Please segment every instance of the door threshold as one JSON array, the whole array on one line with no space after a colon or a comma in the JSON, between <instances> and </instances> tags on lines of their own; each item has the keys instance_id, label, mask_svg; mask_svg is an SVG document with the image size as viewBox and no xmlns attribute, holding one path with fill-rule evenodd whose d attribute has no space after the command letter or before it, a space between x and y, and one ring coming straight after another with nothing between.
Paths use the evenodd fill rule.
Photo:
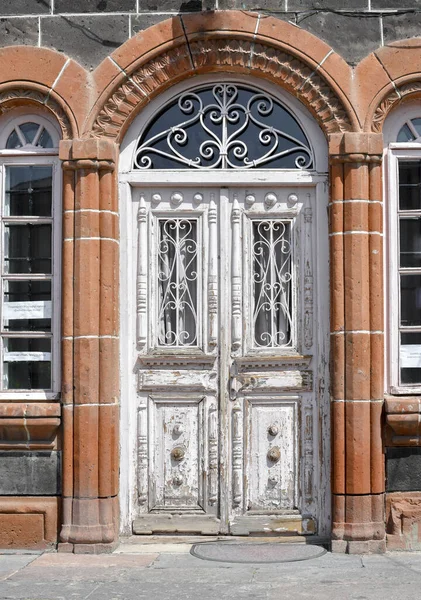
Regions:
<instances>
[{"instance_id":1,"label":"door threshold","mask_svg":"<svg viewBox=\"0 0 421 600\"><path fill-rule=\"evenodd\" d=\"M134 535L120 538L120 543L114 552L118 554L149 554L158 552L161 553L189 553L192 546L201 542L224 541L234 541L244 543L279 543L308 544L323 545L330 544L330 538L315 536L285 536L263 535L245 536L223 535L180 535Z\"/></svg>"}]
</instances>

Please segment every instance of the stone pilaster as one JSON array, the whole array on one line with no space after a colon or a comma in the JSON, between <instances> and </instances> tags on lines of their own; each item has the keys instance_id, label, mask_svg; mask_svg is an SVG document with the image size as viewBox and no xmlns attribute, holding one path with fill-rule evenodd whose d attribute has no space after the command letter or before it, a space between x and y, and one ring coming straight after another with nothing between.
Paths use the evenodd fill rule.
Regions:
<instances>
[{"instance_id":1,"label":"stone pilaster","mask_svg":"<svg viewBox=\"0 0 421 600\"><path fill-rule=\"evenodd\" d=\"M330 135L331 190L330 213L331 311L331 361L333 518L332 551L355 553L385 551L384 504L384 456L382 447L383 367L384 346L383 307L383 246L381 168L382 138L380 134L347 133Z\"/></svg>"},{"instance_id":2,"label":"stone pilaster","mask_svg":"<svg viewBox=\"0 0 421 600\"><path fill-rule=\"evenodd\" d=\"M63 259L62 352L63 452L63 516L59 547L60 551L91 552L111 551L118 535L118 441L119 417L118 301L118 259L119 255L117 189L115 170L116 148L114 143L104 140L87 139L61 143L60 156L63 161L64 179Z\"/></svg>"}]
</instances>

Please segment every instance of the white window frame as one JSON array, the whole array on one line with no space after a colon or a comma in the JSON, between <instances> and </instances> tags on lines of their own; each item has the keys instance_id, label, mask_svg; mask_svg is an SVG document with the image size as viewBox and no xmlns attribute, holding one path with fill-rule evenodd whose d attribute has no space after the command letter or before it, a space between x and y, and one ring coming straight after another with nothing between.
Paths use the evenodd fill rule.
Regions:
<instances>
[{"instance_id":1,"label":"white window frame","mask_svg":"<svg viewBox=\"0 0 421 600\"><path fill-rule=\"evenodd\" d=\"M386 314L387 350L386 354L387 358L386 370L387 376L387 391L396 395L421 394L421 384L405 385L400 384L400 304L399 229L399 161L416 160L421 160L421 144L402 144L394 143L389 145L386 156L387 174L387 192L386 229L388 243L385 244L385 273L387 280L385 287L387 291L385 306ZM411 327L411 331L421 331L421 327ZM421 211L412 211L413 215L421 214Z\"/></svg>"},{"instance_id":2,"label":"white window frame","mask_svg":"<svg viewBox=\"0 0 421 600\"><path fill-rule=\"evenodd\" d=\"M61 300L61 225L62 219L61 212L61 200L62 178L61 165L58 155L58 147L60 136L58 126L39 114L26 112L22 109L17 109L13 114L0 122L1 129L0 138L0 198L1 204L0 213L1 229L0 260L3 265L3 215L6 167L23 165L28 166L51 166L53 179L52 190L52 211L51 215L52 229L52 264L51 277L52 281L51 292L52 305L51 332L51 389L2 390L3 382L1 378L0 400L6 399L21 400L37 400L44 401L58 398L60 394L61 375L60 362ZM44 126L53 140L54 147L49 149L35 148L16 150L5 149L6 141L16 125L20 125L26 122L34 122ZM33 336L18 332L12 336L26 339ZM0 374L2 378L3 368L3 357L1 356ZM0 301L0 318L2 324L2 306L4 302ZM37 334L33 337L50 337L50 335L42 336ZM2 339L9 336L6 334L1 334Z\"/></svg>"}]
</instances>

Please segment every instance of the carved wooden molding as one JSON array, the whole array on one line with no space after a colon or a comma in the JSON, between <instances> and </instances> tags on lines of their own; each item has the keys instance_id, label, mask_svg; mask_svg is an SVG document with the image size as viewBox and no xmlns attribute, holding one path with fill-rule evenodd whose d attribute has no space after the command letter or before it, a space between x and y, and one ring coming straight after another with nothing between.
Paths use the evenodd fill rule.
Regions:
<instances>
[{"instance_id":1,"label":"carved wooden molding","mask_svg":"<svg viewBox=\"0 0 421 600\"><path fill-rule=\"evenodd\" d=\"M6 108L5 104L10 103L14 103L33 102L41 105L49 110L54 115L58 122L62 131L63 139L71 139L73 136L72 126L65 112L58 102L54 100L51 96L42 92L31 89L19 88L13 88L0 93L0 113L4 112Z\"/></svg>"},{"instance_id":2,"label":"carved wooden molding","mask_svg":"<svg viewBox=\"0 0 421 600\"><path fill-rule=\"evenodd\" d=\"M384 121L391 110L407 96L421 92L421 81L414 81L395 88L386 98L384 98L379 104L374 112L371 131L378 133L382 132Z\"/></svg>"},{"instance_id":3,"label":"carved wooden molding","mask_svg":"<svg viewBox=\"0 0 421 600\"><path fill-rule=\"evenodd\" d=\"M154 94L187 76L216 70L245 71L274 81L299 98L315 115L326 134L352 131L352 126L348 114L341 100L320 73L315 71L299 59L281 50L265 44L251 42L247 40L227 38L208 38L174 47L146 63L133 73L107 98L95 120L90 133L92 137L118 138L123 135L129 122L139 107L147 103Z\"/></svg>"}]
</instances>

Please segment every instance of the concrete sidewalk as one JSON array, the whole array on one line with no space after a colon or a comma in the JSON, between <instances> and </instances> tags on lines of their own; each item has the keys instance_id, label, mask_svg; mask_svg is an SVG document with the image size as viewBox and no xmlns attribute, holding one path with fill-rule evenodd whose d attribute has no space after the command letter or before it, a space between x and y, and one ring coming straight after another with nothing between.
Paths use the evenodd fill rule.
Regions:
<instances>
[{"instance_id":1,"label":"concrete sidewalk","mask_svg":"<svg viewBox=\"0 0 421 600\"><path fill-rule=\"evenodd\" d=\"M112 555L80 555L49 553L39 554L0 554L0 599L51 600L76 600L80 599L99 600L226 600L293 600L297 599L352 600L421 600L421 553L390 553L380 556L354 556L326 554L316 559L299 562L262 565L209 562L195 558L189 554L191 544L122 544Z\"/></svg>"}]
</instances>

